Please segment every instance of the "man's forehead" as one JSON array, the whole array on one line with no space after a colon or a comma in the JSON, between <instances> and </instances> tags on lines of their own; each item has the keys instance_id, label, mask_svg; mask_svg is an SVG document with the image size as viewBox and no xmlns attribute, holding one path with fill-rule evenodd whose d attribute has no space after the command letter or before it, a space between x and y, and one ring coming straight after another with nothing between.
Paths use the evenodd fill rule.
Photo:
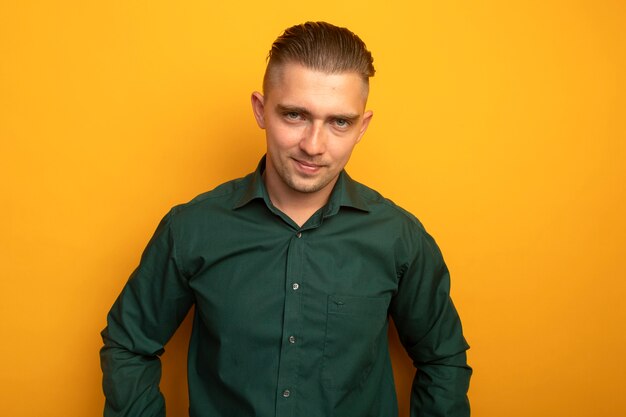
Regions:
<instances>
[{"instance_id":1,"label":"man's forehead","mask_svg":"<svg viewBox=\"0 0 626 417\"><path fill-rule=\"evenodd\" d=\"M266 96L266 104L275 111L283 112L287 109L292 109L296 112L310 114L316 118L339 117L350 119L357 118L364 113L367 97L363 91L363 84L361 78L356 74L351 73L329 74L307 69L302 67L298 68L293 67L282 71L283 73L277 81L269 86Z\"/></svg>"},{"instance_id":2,"label":"man's forehead","mask_svg":"<svg viewBox=\"0 0 626 417\"><path fill-rule=\"evenodd\" d=\"M366 100L369 92L369 83L368 79L364 79L357 71L330 72L308 67L296 62L285 62L287 63L275 64L267 68L266 80L264 93L267 95L273 88L285 88L289 82L292 75L296 73L302 74L303 73L314 74L326 79L336 77L353 77L359 80L358 87Z\"/></svg>"}]
</instances>

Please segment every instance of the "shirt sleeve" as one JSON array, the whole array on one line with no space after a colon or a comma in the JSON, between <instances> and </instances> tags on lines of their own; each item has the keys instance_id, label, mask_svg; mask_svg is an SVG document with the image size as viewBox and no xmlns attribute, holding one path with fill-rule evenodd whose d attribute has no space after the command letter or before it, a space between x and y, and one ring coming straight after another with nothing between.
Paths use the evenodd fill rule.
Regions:
<instances>
[{"instance_id":1,"label":"shirt sleeve","mask_svg":"<svg viewBox=\"0 0 626 417\"><path fill-rule=\"evenodd\" d=\"M450 280L449 273L439 249L433 239L421 228L418 237L403 245L408 261L401 266L400 279L398 291L392 302L390 311L402 343L413 362L416 369L411 395L411 417L466 417L470 415L470 410L467 392L472 371L466 360L466 351L469 347L464 338L460 320L449 294L450 290Z\"/></svg>"},{"instance_id":2,"label":"shirt sleeve","mask_svg":"<svg viewBox=\"0 0 626 417\"><path fill-rule=\"evenodd\" d=\"M104 417L150 417L165 416L165 406L163 397L159 389L161 370L160 356L164 351L164 346L184 319L193 302L193 295L177 261L175 241L172 230L172 211L162 220L144 252L138 267L132 274L107 316L107 326L101 333L104 344L100 352L101 364L103 375L103 388L106 399L104 413Z\"/></svg>"}]
</instances>

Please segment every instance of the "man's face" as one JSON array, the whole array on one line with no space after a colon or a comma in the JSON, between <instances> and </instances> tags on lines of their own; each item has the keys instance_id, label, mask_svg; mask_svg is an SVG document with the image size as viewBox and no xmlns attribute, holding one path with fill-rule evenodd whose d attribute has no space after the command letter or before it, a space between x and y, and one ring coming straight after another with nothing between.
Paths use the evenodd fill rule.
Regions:
<instances>
[{"instance_id":1,"label":"man's face","mask_svg":"<svg viewBox=\"0 0 626 417\"><path fill-rule=\"evenodd\" d=\"M265 175L267 185L272 184L281 194L330 192L339 174L349 160L352 151L365 132L372 116L372 111L365 112L367 89L360 76L353 72L330 74L312 70L295 63L288 63L276 70L265 96L257 92L252 95L253 110L259 127L266 130L267 154Z\"/></svg>"}]
</instances>

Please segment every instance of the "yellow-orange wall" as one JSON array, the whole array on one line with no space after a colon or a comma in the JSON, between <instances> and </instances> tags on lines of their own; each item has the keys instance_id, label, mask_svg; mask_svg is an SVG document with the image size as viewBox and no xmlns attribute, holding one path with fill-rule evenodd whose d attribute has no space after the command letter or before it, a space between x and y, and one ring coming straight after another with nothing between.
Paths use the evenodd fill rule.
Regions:
<instances>
[{"instance_id":1,"label":"yellow-orange wall","mask_svg":"<svg viewBox=\"0 0 626 417\"><path fill-rule=\"evenodd\" d=\"M264 148L263 132L256 128L249 105L249 92L260 87L265 55L272 41L287 26L307 20L327 20L357 31L373 51L378 72L373 82L369 106L376 116L348 166L349 173L418 215L440 244L453 275L453 295L463 320L475 373L470 392L475 417L626 416L626 92L626 1L500 1L344 1L287 2L137 1L121 2L2 0L0 10L0 415L8 417L80 417L101 415L102 403L98 351L106 314L167 208L253 169ZM188 320L166 349L163 388L168 400L169 416L185 416L185 347L190 328ZM393 345L402 412L405 417L411 365L394 340Z\"/></svg>"}]
</instances>

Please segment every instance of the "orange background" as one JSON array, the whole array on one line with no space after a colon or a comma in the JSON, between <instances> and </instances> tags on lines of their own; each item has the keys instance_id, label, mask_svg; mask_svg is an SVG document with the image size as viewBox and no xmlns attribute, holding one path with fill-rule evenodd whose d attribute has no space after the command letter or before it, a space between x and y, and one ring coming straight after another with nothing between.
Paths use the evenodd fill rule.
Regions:
<instances>
[{"instance_id":1,"label":"orange background","mask_svg":"<svg viewBox=\"0 0 626 417\"><path fill-rule=\"evenodd\" d=\"M264 137L253 121L248 94L259 87L269 45L285 27L307 20L326 20L349 27L361 36L373 52L378 73L373 81L369 106L376 116L348 166L350 174L416 214L439 242L453 275L453 297L462 316L475 372L470 392L474 417L626 416L626 315L624 258L626 254L626 3L622 1L399 1L235 2L231 6L208 1L168 2L5 1L0 2L0 267L0 415L10 417L77 417L101 415L102 401L98 352L106 315L161 217L169 208L219 184L253 170L264 149ZM166 348L164 386L170 416L186 416L185 359L189 320ZM391 334L403 417L407 415L410 364Z\"/></svg>"}]
</instances>

